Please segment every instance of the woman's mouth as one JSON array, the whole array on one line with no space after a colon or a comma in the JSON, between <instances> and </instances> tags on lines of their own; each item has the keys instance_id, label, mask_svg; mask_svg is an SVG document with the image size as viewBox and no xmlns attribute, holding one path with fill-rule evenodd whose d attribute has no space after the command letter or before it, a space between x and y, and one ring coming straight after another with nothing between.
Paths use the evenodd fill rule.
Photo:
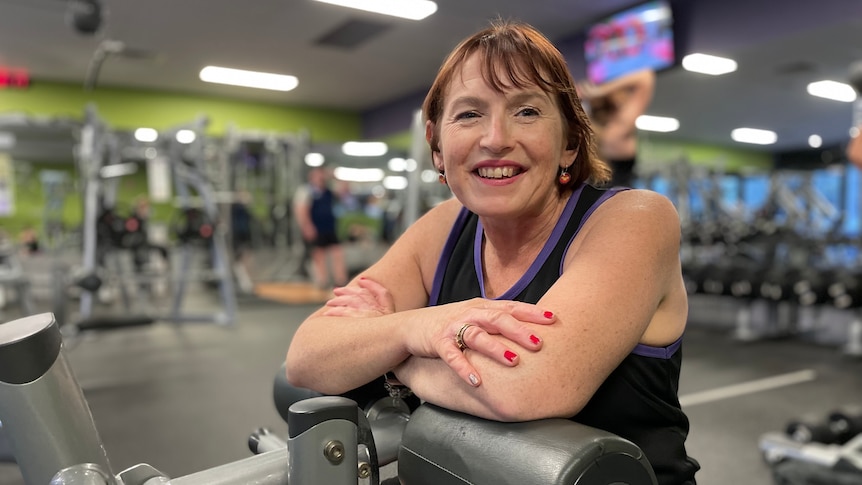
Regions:
<instances>
[{"instance_id":1,"label":"woman's mouth","mask_svg":"<svg viewBox=\"0 0 862 485\"><path fill-rule=\"evenodd\" d=\"M510 178L521 173L521 169L514 167L483 167L477 169L477 173L481 178L494 179Z\"/></svg>"}]
</instances>

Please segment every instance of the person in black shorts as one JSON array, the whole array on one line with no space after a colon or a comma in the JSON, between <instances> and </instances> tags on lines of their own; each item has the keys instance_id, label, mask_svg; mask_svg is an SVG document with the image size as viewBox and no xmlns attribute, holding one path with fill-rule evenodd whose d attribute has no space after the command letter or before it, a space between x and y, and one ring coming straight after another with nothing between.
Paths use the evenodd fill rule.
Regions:
<instances>
[{"instance_id":1,"label":"person in black shorts","mask_svg":"<svg viewBox=\"0 0 862 485\"><path fill-rule=\"evenodd\" d=\"M328 174L324 168L317 167L311 169L308 174L308 184L298 188L294 197L293 208L303 239L310 248L315 284L320 288L328 288L330 284L329 272L327 268L327 259L332 263L332 283L336 286L344 286L348 280L343 248L338 236L335 208L338 198L328 185Z\"/></svg>"}]
</instances>

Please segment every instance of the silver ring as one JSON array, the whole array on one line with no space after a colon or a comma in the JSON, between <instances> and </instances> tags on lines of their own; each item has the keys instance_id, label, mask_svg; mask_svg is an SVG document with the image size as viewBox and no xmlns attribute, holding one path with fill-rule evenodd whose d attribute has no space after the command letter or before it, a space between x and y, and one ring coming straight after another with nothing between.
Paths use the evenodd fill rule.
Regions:
<instances>
[{"instance_id":1,"label":"silver ring","mask_svg":"<svg viewBox=\"0 0 862 485\"><path fill-rule=\"evenodd\" d=\"M459 330L456 335L455 340L456 345L459 350L463 351L469 348L466 344L464 340L464 333L468 327L472 326L472 324L466 323Z\"/></svg>"}]
</instances>

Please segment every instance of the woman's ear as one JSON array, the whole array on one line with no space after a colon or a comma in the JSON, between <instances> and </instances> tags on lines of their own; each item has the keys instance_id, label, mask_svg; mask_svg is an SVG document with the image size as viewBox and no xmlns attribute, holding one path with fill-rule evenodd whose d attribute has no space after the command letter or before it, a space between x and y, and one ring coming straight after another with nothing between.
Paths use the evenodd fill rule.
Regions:
<instances>
[{"instance_id":1,"label":"woman's ear","mask_svg":"<svg viewBox=\"0 0 862 485\"><path fill-rule=\"evenodd\" d=\"M431 149L432 153L439 152L439 142L436 135L435 129L435 125L432 121L428 120L425 127L425 137Z\"/></svg>"},{"instance_id":2,"label":"woman's ear","mask_svg":"<svg viewBox=\"0 0 862 485\"><path fill-rule=\"evenodd\" d=\"M563 168L571 167L577 160L578 155L579 151L579 146L577 146L573 149L566 149L560 167Z\"/></svg>"},{"instance_id":3,"label":"woman's ear","mask_svg":"<svg viewBox=\"0 0 862 485\"><path fill-rule=\"evenodd\" d=\"M439 151L431 151L431 160L434 167L438 172L444 172L444 164L441 156Z\"/></svg>"}]
</instances>

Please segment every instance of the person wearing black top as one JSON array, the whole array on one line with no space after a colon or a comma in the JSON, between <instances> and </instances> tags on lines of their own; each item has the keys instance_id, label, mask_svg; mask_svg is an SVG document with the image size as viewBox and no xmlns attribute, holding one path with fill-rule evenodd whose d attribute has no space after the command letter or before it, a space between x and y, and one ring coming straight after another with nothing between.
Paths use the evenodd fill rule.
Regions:
<instances>
[{"instance_id":1,"label":"person wearing black top","mask_svg":"<svg viewBox=\"0 0 862 485\"><path fill-rule=\"evenodd\" d=\"M688 303L681 273L679 216L671 201L656 192L630 189L601 189L611 177L607 165L597 156L593 133L562 55L541 33L523 23L499 21L462 41L445 60L422 106L432 161L455 197L432 208L406 230L378 262L370 266L303 322L293 337L285 359L288 382L326 394L343 394L390 373L424 401L491 420L524 421L546 418L566 418L613 432L638 444L645 452L661 485L693 485L699 464L686 454L685 442L690 427L677 395Z\"/></svg>"}]
</instances>

